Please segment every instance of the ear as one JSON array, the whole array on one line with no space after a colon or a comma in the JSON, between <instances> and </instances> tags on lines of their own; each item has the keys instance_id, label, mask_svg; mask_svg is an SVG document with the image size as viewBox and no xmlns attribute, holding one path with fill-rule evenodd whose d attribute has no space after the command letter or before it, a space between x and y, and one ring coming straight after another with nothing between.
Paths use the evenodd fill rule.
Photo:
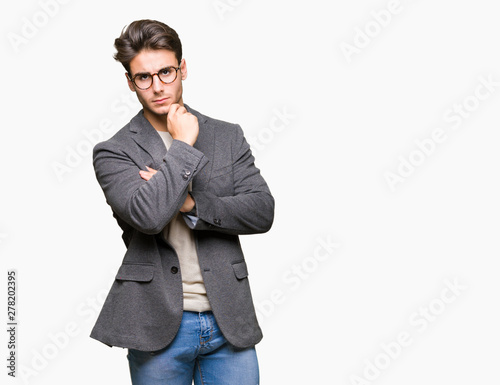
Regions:
<instances>
[{"instance_id":1,"label":"ear","mask_svg":"<svg viewBox=\"0 0 500 385\"><path fill-rule=\"evenodd\" d=\"M135 87L133 83L130 79L128 73L125 73L126 78L128 83L129 88L132 92L136 92Z\"/></svg>"},{"instance_id":2,"label":"ear","mask_svg":"<svg viewBox=\"0 0 500 385\"><path fill-rule=\"evenodd\" d=\"M181 70L180 68L181 74L181 79L184 80L187 78L187 68L185 59L182 59L181 62L181 66L180 64Z\"/></svg>"}]
</instances>

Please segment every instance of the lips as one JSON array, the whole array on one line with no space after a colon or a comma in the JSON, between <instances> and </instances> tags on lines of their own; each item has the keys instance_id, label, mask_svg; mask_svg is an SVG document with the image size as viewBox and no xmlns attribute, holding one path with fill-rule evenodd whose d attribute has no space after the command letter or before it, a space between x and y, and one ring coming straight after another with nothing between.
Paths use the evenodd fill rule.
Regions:
<instances>
[{"instance_id":1,"label":"lips","mask_svg":"<svg viewBox=\"0 0 500 385\"><path fill-rule=\"evenodd\" d=\"M153 102L157 104L161 104L168 100L168 98L163 98L161 99L153 100Z\"/></svg>"}]
</instances>

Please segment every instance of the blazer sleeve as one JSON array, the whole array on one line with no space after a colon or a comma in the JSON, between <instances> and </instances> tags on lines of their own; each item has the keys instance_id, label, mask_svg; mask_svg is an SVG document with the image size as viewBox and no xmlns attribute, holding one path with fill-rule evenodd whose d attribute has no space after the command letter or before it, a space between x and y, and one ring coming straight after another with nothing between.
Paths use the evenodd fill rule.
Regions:
<instances>
[{"instance_id":1,"label":"blazer sleeve","mask_svg":"<svg viewBox=\"0 0 500 385\"><path fill-rule=\"evenodd\" d=\"M271 228L274 217L274 200L267 184L254 163L254 158L249 145L245 139L241 127L236 124L236 132L231 143L234 184L234 195L220 197L208 190L190 192L196 203L196 212L198 219L195 223L185 216L185 220L188 226L194 230L209 230L232 234L251 234L267 232Z\"/></svg>"},{"instance_id":2,"label":"blazer sleeve","mask_svg":"<svg viewBox=\"0 0 500 385\"><path fill-rule=\"evenodd\" d=\"M174 140L155 176L147 182L139 176L139 170L145 170L145 165L141 165L137 154L137 145L130 139L133 145L127 146L112 140L100 143L94 148L93 161L97 179L104 193L107 202L111 207L114 213L134 228L146 234L159 234L163 229L179 211L186 198L189 183L199 170L203 168L208 162L203 153L183 142Z\"/></svg>"}]
</instances>

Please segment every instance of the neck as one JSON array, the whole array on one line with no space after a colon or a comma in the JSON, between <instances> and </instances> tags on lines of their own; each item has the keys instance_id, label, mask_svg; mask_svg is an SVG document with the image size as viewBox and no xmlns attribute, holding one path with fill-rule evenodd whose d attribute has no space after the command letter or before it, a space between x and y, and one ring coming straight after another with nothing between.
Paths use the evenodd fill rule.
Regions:
<instances>
[{"instance_id":1,"label":"neck","mask_svg":"<svg viewBox=\"0 0 500 385\"><path fill-rule=\"evenodd\" d=\"M168 114L163 115L159 115L155 114L148 110L144 110L144 116L155 129L155 130L160 131L168 131L167 128L167 118Z\"/></svg>"}]
</instances>

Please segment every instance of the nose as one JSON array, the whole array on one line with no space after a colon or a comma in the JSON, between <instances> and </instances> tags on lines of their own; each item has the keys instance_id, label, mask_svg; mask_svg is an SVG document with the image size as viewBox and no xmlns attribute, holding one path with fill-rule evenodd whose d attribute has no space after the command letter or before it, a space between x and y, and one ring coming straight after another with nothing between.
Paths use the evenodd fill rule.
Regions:
<instances>
[{"instance_id":1,"label":"nose","mask_svg":"<svg viewBox=\"0 0 500 385\"><path fill-rule=\"evenodd\" d=\"M163 84L159 78L158 74L154 74L152 77L153 85L152 83L152 88L154 92L158 92L161 91Z\"/></svg>"}]
</instances>

